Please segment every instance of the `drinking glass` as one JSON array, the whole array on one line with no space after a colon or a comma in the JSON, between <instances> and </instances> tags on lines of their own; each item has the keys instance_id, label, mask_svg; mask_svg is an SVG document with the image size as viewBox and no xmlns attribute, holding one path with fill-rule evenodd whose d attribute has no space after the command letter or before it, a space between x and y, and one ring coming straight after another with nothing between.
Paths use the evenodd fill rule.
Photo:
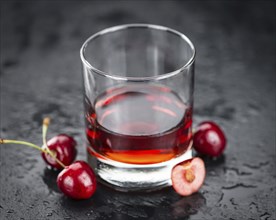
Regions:
<instances>
[{"instance_id":1,"label":"drinking glass","mask_svg":"<svg viewBox=\"0 0 276 220\"><path fill-rule=\"evenodd\" d=\"M101 182L121 191L148 191L161 188L171 184L171 169L176 163L191 158L194 69L195 49L191 41L183 34L175 30L166 27L148 24L128 24L108 28L93 35L85 41L80 51L83 70L84 99L88 160Z\"/></svg>"}]
</instances>

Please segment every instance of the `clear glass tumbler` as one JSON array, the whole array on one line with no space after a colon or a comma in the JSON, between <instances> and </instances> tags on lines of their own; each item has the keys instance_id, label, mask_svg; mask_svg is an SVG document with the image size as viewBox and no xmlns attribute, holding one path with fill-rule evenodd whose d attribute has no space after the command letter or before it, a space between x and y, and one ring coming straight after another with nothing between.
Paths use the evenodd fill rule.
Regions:
<instances>
[{"instance_id":1,"label":"clear glass tumbler","mask_svg":"<svg viewBox=\"0 0 276 220\"><path fill-rule=\"evenodd\" d=\"M146 24L128 24L109 28L95 34L86 40L80 51L83 68L85 119L86 127L88 160L101 181L121 191L148 191L157 189L171 184L171 169L176 163L191 157L193 96L195 48L190 40L180 32L161 26Z\"/></svg>"}]
</instances>

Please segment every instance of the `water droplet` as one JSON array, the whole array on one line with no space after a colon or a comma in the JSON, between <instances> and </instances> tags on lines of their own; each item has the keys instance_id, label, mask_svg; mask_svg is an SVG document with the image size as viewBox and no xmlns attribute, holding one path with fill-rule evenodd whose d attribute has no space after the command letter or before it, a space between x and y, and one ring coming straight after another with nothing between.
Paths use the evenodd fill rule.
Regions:
<instances>
[{"instance_id":1,"label":"water droplet","mask_svg":"<svg viewBox=\"0 0 276 220\"><path fill-rule=\"evenodd\" d=\"M255 188L258 186L252 185L246 185L242 183L240 183L230 186L223 186L222 189L227 189L225 190L234 189L239 187L250 188Z\"/></svg>"},{"instance_id":2,"label":"water droplet","mask_svg":"<svg viewBox=\"0 0 276 220\"><path fill-rule=\"evenodd\" d=\"M231 198L230 201L233 206L237 206L239 204L236 204L234 198Z\"/></svg>"},{"instance_id":3,"label":"water droplet","mask_svg":"<svg viewBox=\"0 0 276 220\"><path fill-rule=\"evenodd\" d=\"M260 110L260 109L257 105L250 103L248 105L248 113L253 116L255 116L259 114Z\"/></svg>"},{"instance_id":4,"label":"water droplet","mask_svg":"<svg viewBox=\"0 0 276 220\"><path fill-rule=\"evenodd\" d=\"M8 208L7 213L12 214L10 213L14 213L14 210L13 209L9 209Z\"/></svg>"},{"instance_id":5,"label":"water droplet","mask_svg":"<svg viewBox=\"0 0 276 220\"><path fill-rule=\"evenodd\" d=\"M92 214L89 212L85 214L88 216L90 216Z\"/></svg>"},{"instance_id":6,"label":"water droplet","mask_svg":"<svg viewBox=\"0 0 276 220\"><path fill-rule=\"evenodd\" d=\"M49 217L53 215L53 213L51 212L49 213L47 213L47 217Z\"/></svg>"},{"instance_id":7,"label":"water droplet","mask_svg":"<svg viewBox=\"0 0 276 220\"><path fill-rule=\"evenodd\" d=\"M250 211L253 213L259 212L259 209L256 203L252 202L251 202L249 206Z\"/></svg>"},{"instance_id":8,"label":"water droplet","mask_svg":"<svg viewBox=\"0 0 276 220\"><path fill-rule=\"evenodd\" d=\"M209 173L210 176L217 176L217 173L215 171L211 170Z\"/></svg>"},{"instance_id":9,"label":"water droplet","mask_svg":"<svg viewBox=\"0 0 276 220\"><path fill-rule=\"evenodd\" d=\"M0 204L0 208L3 209L3 208Z\"/></svg>"},{"instance_id":10,"label":"water droplet","mask_svg":"<svg viewBox=\"0 0 276 220\"><path fill-rule=\"evenodd\" d=\"M269 213L265 212L264 214L260 215L260 219L263 220L268 220L271 215Z\"/></svg>"},{"instance_id":11,"label":"water droplet","mask_svg":"<svg viewBox=\"0 0 276 220\"><path fill-rule=\"evenodd\" d=\"M252 173L251 172L247 172L241 171L239 169L231 167L224 167L224 173L226 173L226 174L230 172L228 171L233 172L231 171L235 172L235 174L239 176L243 176L252 175Z\"/></svg>"},{"instance_id":12,"label":"water droplet","mask_svg":"<svg viewBox=\"0 0 276 220\"><path fill-rule=\"evenodd\" d=\"M244 166L251 169L259 169L263 167L264 166L268 165L269 163L269 161L264 161L266 162L262 162L257 165L247 164L244 163L243 166Z\"/></svg>"},{"instance_id":13,"label":"water droplet","mask_svg":"<svg viewBox=\"0 0 276 220\"><path fill-rule=\"evenodd\" d=\"M243 123L247 123L248 121L247 117L243 116L240 118L240 122Z\"/></svg>"},{"instance_id":14,"label":"water droplet","mask_svg":"<svg viewBox=\"0 0 276 220\"><path fill-rule=\"evenodd\" d=\"M224 194L225 193L222 193L217 203L218 204L223 200Z\"/></svg>"},{"instance_id":15,"label":"water droplet","mask_svg":"<svg viewBox=\"0 0 276 220\"><path fill-rule=\"evenodd\" d=\"M43 203L45 206L51 203L47 202L49 201L44 200Z\"/></svg>"},{"instance_id":16,"label":"water droplet","mask_svg":"<svg viewBox=\"0 0 276 220\"><path fill-rule=\"evenodd\" d=\"M20 174L16 176L18 179L23 179L24 177L25 176Z\"/></svg>"}]
</instances>

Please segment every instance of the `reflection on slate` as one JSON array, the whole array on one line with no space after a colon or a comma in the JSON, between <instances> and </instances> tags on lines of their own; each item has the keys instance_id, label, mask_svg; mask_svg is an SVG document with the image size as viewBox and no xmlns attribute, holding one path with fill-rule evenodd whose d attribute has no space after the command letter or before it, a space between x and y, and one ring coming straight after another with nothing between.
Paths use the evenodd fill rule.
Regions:
<instances>
[{"instance_id":1,"label":"reflection on slate","mask_svg":"<svg viewBox=\"0 0 276 220\"><path fill-rule=\"evenodd\" d=\"M56 185L56 173L47 169L38 152L21 146L11 145L0 148L0 219L50 219L173 219L255 219L268 220L276 219L275 210L276 177L275 172L275 39L275 1L203 1L48 1L1 1L1 89L1 112L0 119L1 137L27 140L42 146L41 133L41 120L46 115L52 118L48 138L61 133L73 134L78 143L78 159L85 160L83 107L81 66L79 51L82 43L92 34L104 28L124 23L152 23L171 27L185 33L195 45L197 50L196 64L194 116L194 125L204 120L213 120L224 128L228 141L224 156L214 159L203 157L206 163L207 173L205 183L198 193L185 198L178 195L170 188L150 193L121 193L99 184L95 195L90 199L83 201L75 201L65 197L60 193Z\"/></svg>"},{"instance_id":2,"label":"reflection on slate","mask_svg":"<svg viewBox=\"0 0 276 220\"><path fill-rule=\"evenodd\" d=\"M48 167L47 166L44 170L44 172L42 176L43 181L47 186L49 190L49 193L56 192L60 192L58 187L56 183L56 181L59 171L57 171Z\"/></svg>"}]
</instances>

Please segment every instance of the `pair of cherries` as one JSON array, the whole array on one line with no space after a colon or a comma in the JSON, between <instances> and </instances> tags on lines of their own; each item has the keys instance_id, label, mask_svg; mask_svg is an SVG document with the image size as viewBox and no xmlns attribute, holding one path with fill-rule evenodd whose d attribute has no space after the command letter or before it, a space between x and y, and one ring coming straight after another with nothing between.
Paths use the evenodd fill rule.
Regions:
<instances>
[{"instance_id":1,"label":"pair of cherries","mask_svg":"<svg viewBox=\"0 0 276 220\"><path fill-rule=\"evenodd\" d=\"M49 122L49 118L45 118L43 122L42 130L43 138L43 146L41 147L31 143L23 141L12 140L4 139L0 139L0 144L19 144L28 146L36 149L41 151L43 153L41 155L45 162L51 167L57 170L62 170L57 177L57 184L60 190L66 195L74 199L87 199L91 197L95 192L96 188L96 178L94 173L90 166L84 161L74 161L77 155L76 142L71 136L64 134L60 134L52 138L46 142L46 133L48 128Z\"/></svg>"},{"instance_id":2,"label":"pair of cherries","mask_svg":"<svg viewBox=\"0 0 276 220\"><path fill-rule=\"evenodd\" d=\"M63 169L59 174L57 178L57 184L60 190L66 195L72 198L77 199L87 199L91 197L95 193L96 189L96 178L94 173L90 166L86 162L82 161L74 161L76 157L77 152L76 147L77 143L73 138L65 134L59 134L48 141L47 144L49 150L54 153L54 156L59 159L57 160L53 157L47 152L42 152L42 156L46 163L52 167L59 170Z\"/></svg>"},{"instance_id":3,"label":"pair of cherries","mask_svg":"<svg viewBox=\"0 0 276 220\"><path fill-rule=\"evenodd\" d=\"M30 143L22 141L9 140L1 139L0 143L2 144L7 143L24 144L42 151L42 157L48 165L55 169L62 170L57 177L57 184L60 190L66 195L75 199L86 199L91 197L95 193L96 187L96 178L94 173L90 166L84 161L74 161L76 157L77 153L76 147L77 143L73 138L65 134L61 134L54 137L46 143L46 131L50 120L46 118L43 123L43 140L44 144L42 148ZM198 157L196 157L180 163L173 167L171 176L173 187L177 193L183 196L187 196L197 192L203 183L206 175L205 166L203 160ZM226 139L224 133L215 123L206 121L200 124L193 136L194 148L198 153L214 157L220 156L225 148L226 144Z\"/></svg>"}]
</instances>

